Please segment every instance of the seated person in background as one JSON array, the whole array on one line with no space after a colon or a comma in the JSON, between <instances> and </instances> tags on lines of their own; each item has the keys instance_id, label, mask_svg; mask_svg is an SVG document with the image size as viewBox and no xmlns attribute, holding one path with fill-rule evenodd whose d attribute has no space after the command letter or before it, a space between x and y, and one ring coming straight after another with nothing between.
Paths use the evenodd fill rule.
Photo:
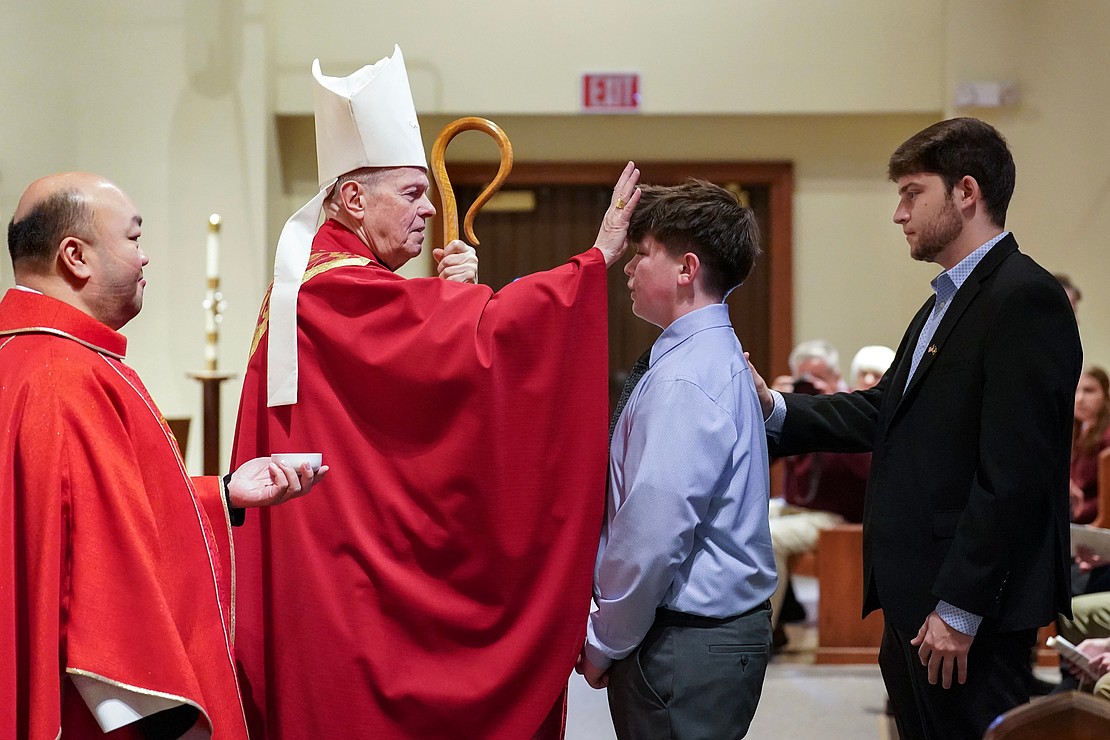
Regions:
<instances>
[{"instance_id":1,"label":"seated person in background","mask_svg":"<svg viewBox=\"0 0 1110 740\"><path fill-rule=\"evenodd\" d=\"M1075 524L1089 524L1098 516L1098 461L1101 451L1110 446L1110 379L1105 370L1097 366L1089 366L1082 374L1078 383L1075 398L1070 475L1071 479L1071 518ZM1072 596L1110 591L1110 565L1099 561L1085 560L1077 557L1072 569Z\"/></svg>"},{"instance_id":2,"label":"seated person in background","mask_svg":"<svg viewBox=\"0 0 1110 740\"><path fill-rule=\"evenodd\" d=\"M1064 289L1074 312L1077 313L1077 308L1082 296L1080 289L1073 283L1068 275L1063 273L1055 273L1054 276L1059 282Z\"/></svg>"},{"instance_id":3,"label":"seated person in background","mask_svg":"<svg viewBox=\"0 0 1110 740\"><path fill-rule=\"evenodd\" d=\"M854 357L850 367L851 390L866 390L874 387L889 368L895 355L894 351L888 347L880 345L869 345L861 348Z\"/></svg>"},{"instance_id":4,"label":"seated person in background","mask_svg":"<svg viewBox=\"0 0 1110 740\"><path fill-rule=\"evenodd\" d=\"M1102 367L1090 366L1081 374L1075 397L1071 461L1071 518L1074 523L1086 524L1094 521L1098 513L1098 461L1101 451L1110 446L1110 377Z\"/></svg>"},{"instance_id":5,"label":"seated person in background","mask_svg":"<svg viewBox=\"0 0 1110 740\"><path fill-rule=\"evenodd\" d=\"M811 340L797 344L787 359L793 376L779 376L772 382L772 388L785 392L807 393L813 395L831 393L850 390L847 384L841 377L838 351L830 344L823 340Z\"/></svg>"},{"instance_id":6,"label":"seated person in background","mask_svg":"<svg viewBox=\"0 0 1110 740\"><path fill-rule=\"evenodd\" d=\"M1087 639L1078 645L1077 649L1087 655L1090 659L1090 667L1098 676L1091 689L1091 693L1095 696L1110 701L1110 637ZM1088 677L1085 681L1091 681Z\"/></svg>"},{"instance_id":7,"label":"seated person in background","mask_svg":"<svg viewBox=\"0 0 1110 740\"><path fill-rule=\"evenodd\" d=\"M779 579L778 585L771 600L773 623L777 630L789 582L788 557L815 549L820 531L844 522L858 523L862 521L863 503L871 457L871 453L811 453L784 458L783 490L786 506L772 508L770 523L772 543ZM795 378L778 378L775 382L776 389L798 388L802 382L810 378L818 394L838 391L843 382L840 378L836 350L825 342L818 340L799 344L791 354L790 362ZM868 390L876 385L893 360L894 351L884 346L868 346L861 349L853 360L850 374L855 390ZM777 644L781 644L783 637L780 633Z\"/></svg>"},{"instance_id":8,"label":"seated person in background","mask_svg":"<svg viewBox=\"0 0 1110 740\"><path fill-rule=\"evenodd\" d=\"M1073 617L1069 619L1059 618L1057 624L1058 633L1073 644L1091 659L1091 667L1098 678L1093 687L1093 693L1097 696L1110 700L1110 591L1075 596L1072 600ZM1078 668L1064 660L1061 669L1067 672L1056 691L1079 689L1081 678L1085 687L1090 687L1091 678L1084 676ZM1103 564L1102 559L1080 546L1076 559L1079 569L1088 571Z\"/></svg>"},{"instance_id":9,"label":"seated person in background","mask_svg":"<svg viewBox=\"0 0 1110 740\"><path fill-rule=\"evenodd\" d=\"M1058 615L1056 622L1057 633L1077 646L1084 641L1094 638L1110 638L1110 564L1086 547L1079 545L1071 567L1072 607L1073 615L1071 619ZM1035 679L1032 685L1032 694L1043 694L1074 690L1079 689L1080 672L1065 661L1061 663L1061 681L1057 684ZM1079 415L1084 382L1093 370L1105 380L1107 375L1097 368L1090 368L1081 377L1076 396L1076 431L1080 426ZM1076 486L1074 448L1073 442L1072 483L1073 493ZM1110 679L1103 686L1105 698L1110 698Z\"/></svg>"}]
</instances>

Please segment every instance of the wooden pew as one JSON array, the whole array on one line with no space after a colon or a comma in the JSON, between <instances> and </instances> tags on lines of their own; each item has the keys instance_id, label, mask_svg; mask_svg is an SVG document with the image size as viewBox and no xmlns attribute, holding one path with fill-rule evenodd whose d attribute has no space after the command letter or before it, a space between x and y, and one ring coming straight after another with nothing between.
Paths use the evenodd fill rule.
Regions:
<instances>
[{"instance_id":1,"label":"wooden pew","mask_svg":"<svg viewBox=\"0 0 1110 740\"><path fill-rule=\"evenodd\" d=\"M1110 737L1110 701L1075 691L1050 695L1012 709L995 720L984 736L984 740L1092 740Z\"/></svg>"},{"instance_id":2,"label":"wooden pew","mask_svg":"<svg viewBox=\"0 0 1110 740\"><path fill-rule=\"evenodd\" d=\"M819 587L818 614L818 646L814 662L823 664L876 663L884 625L881 611L874 612L865 619L860 618L863 600L862 543L862 524L843 524L820 532L815 561ZM1039 631L1037 639L1037 665L1047 667L1055 667L1059 665L1057 652L1045 646L1046 639L1056 633L1054 625L1048 625Z\"/></svg>"},{"instance_id":3,"label":"wooden pew","mask_svg":"<svg viewBox=\"0 0 1110 740\"><path fill-rule=\"evenodd\" d=\"M860 618L863 601L862 524L842 524L823 531L819 535L817 551L817 567L819 594L818 609L818 646L814 661L819 664L842 663L876 663L883 629L882 612L874 612L865 619Z\"/></svg>"}]
</instances>

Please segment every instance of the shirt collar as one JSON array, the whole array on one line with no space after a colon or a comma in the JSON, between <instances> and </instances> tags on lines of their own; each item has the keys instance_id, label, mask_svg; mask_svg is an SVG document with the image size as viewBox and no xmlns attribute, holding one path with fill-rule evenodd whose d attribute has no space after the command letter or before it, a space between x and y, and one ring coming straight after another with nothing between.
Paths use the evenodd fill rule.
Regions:
<instances>
[{"instance_id":1,"label":"shirt collar","mask_svg":"<svg viewBox=\"0 0 1110 740\"><path fill-rule=\"evenodd\" d=\"M985 243L964 258L950 269L939 274L931 283L934 290L939 295L944 289L946 280L951 282L952 293L958 290L993 246L1007 236L1010 232L1004 231Z\"/></svg>"},{"instance_id":2,"label":"shirt collar","mask_svg":"<svg viewBox=\"0 0 1110 740\"><path fill-rule=\"evenodd\" d=\"M695 334L703 330L721 327L731 327L728 305L724 303L716 303L692 311L678 318L667 327L655 342L652 348L649 366L653 366L661 357Z\"/></svg>"}]
</instances>

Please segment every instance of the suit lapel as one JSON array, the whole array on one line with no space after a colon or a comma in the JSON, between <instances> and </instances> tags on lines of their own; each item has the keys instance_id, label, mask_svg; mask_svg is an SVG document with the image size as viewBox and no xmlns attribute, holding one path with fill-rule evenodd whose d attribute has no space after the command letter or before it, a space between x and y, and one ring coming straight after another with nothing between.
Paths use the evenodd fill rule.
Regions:
<instances>
[{"instance_id":1,"label":"suit lapel","mask_svg":"<svg viewBox=\"0 0 1110 740\"><path fill-rule=\"evenodd\" d=\"M904 343L904 350L895 366L888 392L892 394L893 404L889 407L896 410L901 401L912 362L914 348L935 303L936 298L933 294L919 310L912 321Z\"/></svg>"},{"instance_id":2,"label":"suit lapel","mask_svg":"<svg viewBox=\"0 0 1110 740\"><path fill-rule=\"evenodd\" d=\"M952 302L934 333L908 386L905 383L905 374L901 375L901 382L896 388L905 388L904 394L898 399L895 414L923 381L937 358L943 353L948 339L959 320L981 290L981 283L991 275L1005 258L1017 250L1017 244L1012 234L1008 234L985 255L953 297ZM920 325L914 335L914 346L935 301L935 296L925 305L929 310L922 310L917 317ZM902 362L907 373L912 359L912 347Z\"/></svg>"}]
</instances>

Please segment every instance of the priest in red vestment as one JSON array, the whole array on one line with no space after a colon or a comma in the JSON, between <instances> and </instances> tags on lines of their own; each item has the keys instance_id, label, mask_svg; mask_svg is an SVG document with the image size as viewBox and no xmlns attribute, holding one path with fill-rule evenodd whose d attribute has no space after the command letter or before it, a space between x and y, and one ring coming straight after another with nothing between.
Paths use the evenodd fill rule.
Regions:
<instances>
[{"instance_id":1,"label":"priest in red vestment","mask_svg":"<svg viewBox=\"0 0 1110 740\"><path fill-rule=\"evenodd\" d=\"M124 363L126 340L118 331L141 307L146 259L138 244L141 219L127 195L106 180L83 172L36 180L23 195L9 228L9 245L17 285L0 300L0 550L0 737L35 739L111 737L247 738L247 730L233 662L232 570L229 511L219 477L189 478L168 426L135 372ZM273 466L264 458L246 463L227 482L230 503L238 507L273 503L308 492L313 482L312 470Z\"/></svg>"},{"instance_id":2,"label":"priest in red vestment","mask_svg":"<svg viewBox=\"0 0 1110 740\"><path fill-rule=\"evenodd\" d=\"M322 192L288 223L279 242L274 286L261 311L244 385L234 449L237 461L265 451L317 451L346 463L331 474L328 496L265 512L236 532L239 653L252 728L272 740L324 737L437 740L559 738L563 732L567 681L584 639L593 563L602 520L606 467L607 391L606 269L624 250L628 217L638 198L638 172L630 162L618 183L595 246L550 271L524 277L496 292L476 283L474 249L456 241L437 251L439 277L404 279L393 271L422 250L426 220L436 213L427 196L426 164L399 49L393 55L346 78L323 77L315 65L317 145ZM275 346L292 346L296 367L275 363ZM320 210L330 216L313 237Z\"/></svg>"}]
</instances>

